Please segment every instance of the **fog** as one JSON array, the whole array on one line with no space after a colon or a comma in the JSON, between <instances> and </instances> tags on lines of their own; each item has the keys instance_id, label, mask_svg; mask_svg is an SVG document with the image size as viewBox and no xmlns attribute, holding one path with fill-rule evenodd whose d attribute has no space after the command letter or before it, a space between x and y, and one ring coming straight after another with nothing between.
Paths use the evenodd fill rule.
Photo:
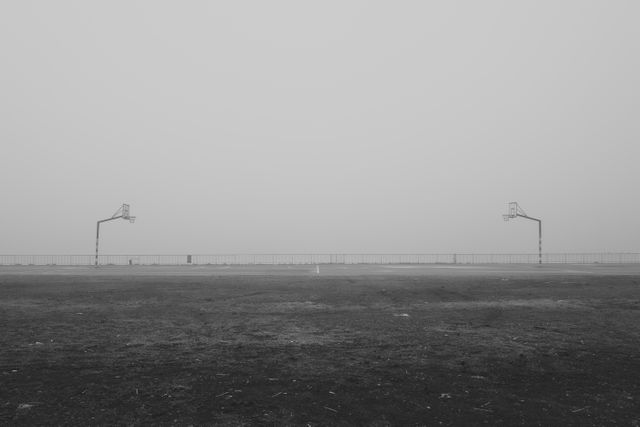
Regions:
<instances>
[{"instance_id":1,"label":"fog","mask_svg":"<svg viewBox=\"0 0 640 427\"><path fill-rule=\"evenodd\" d=\"M94 250L96 221L111 216L122 203L129 203L138 222L112 221L101 225L101 253L372 253L537 252L537 223L520 218L505 223L502 219L509 201L518 201L529 215L543 219L543 252L640 251L640 200L638 196L640 145L640 3L633 1L476 2L286 1L172 2L156 1L18 1L0 3L0 179L2 183L0 222L0 254L89 254Z\"/></svg>"}]
</instances>

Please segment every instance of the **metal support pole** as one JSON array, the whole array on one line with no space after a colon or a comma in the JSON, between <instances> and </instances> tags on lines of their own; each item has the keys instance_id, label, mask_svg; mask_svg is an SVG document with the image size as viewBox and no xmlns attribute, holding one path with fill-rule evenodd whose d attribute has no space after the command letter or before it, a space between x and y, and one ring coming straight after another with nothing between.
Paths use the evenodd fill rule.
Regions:
<instances>
[{"instance_id":1,"label":"metal support pole","mask_svg":"<svg viewBox=\"0 0 640 427\"><path fill-rule=\"evenodd\" d=\"M542 264L542 225L541 227L542 222L540 219L532 217L518 213L516 216L524 218L535 221L537 221L539 226L539 264Z\"/></svg>"},{"instance_id":2,"label":"metal support pole","mask_svg":"<svg viewBox=\"0 0 640 427\"><path fill-rule=\"evenodd\" d=\"M539 251L538 256L539 264L542 264L542 222L540 219L528 216L524 211L518 204L517 202L510 202L507 214L503 215L504 220L507 221L512 218L520 217L538 222L539 236ZM547 262L549 261L547 255Z\"/></svg>"},{"instance_id":3,"label":"metal support pole","mask_svg":"<svg viewBox=\"0 0 640 427\"><path fill-rule=\"evenodd\" d=\"M99 236L100 222L102 221L98 221L97 224L96 239L96 243L95 262L95 267L99 266L98 265L98 261L99 245Z\"/></svg>"},{"instance_id":4,"label":"metal support pole","mask_svg":"<svg viewBox=\"0 0 640 427\"><path fill-rule=\"evenodd\" d=\"M97 222L96 241L96 246L95 263L95 267L98 267L99 245L99 231L100 223L109 221L114 220L119 218L123 218L122 214L117 216L114 216L110 218L101 220Z\"/></svg>"}]
</instances>

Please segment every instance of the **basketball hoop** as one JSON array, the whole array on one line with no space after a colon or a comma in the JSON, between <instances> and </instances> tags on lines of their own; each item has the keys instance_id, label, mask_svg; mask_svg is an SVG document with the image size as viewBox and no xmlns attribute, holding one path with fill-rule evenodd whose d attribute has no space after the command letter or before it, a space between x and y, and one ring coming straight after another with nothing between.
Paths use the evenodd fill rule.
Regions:
<instances>
[{"instance_id":1,"label":"basketball hoop","mask_svg":"<svg viewBox=\"0 0 640 427\"><path fill-rule=\"evenodd\" d=\"M503 216L504 220L507 221L511 218L516 218L519 214L526 215L526 214L519 206L517 202L510 202L508 206L508 213L504 215Z\"/></svg>"},{"instance_id":2,"label":"basketball hoop","mask_svg":"<svg viewBox=\"0 0 640 427\"><path fill-rule=\"evenodd\" d=\"M539 264L542 264L542 222L539 218L535 218L528 215L526 213L519 205L517 202L510 202L508 206L508 213L503 215L504 222L510 220L508 219L520 217L538 222L539 239L538 240L538 259Z\"/></svg>"},{"instance_id":3,"label":"basketball hoop","mask_svg":"<svg viewBox=\"0 0 640 427\"><path fill-rule=\"evenodd\" d=\"M120 209L121 214L123 219L129 219L130 217L130 205L128 204L123 204L121 208Z\"/></svg>"},{"instance_id":4,"label":"basketball hoop","mask_svg":"<svg viewBox=\"0 0 640 427\"><path fill-rule=\"evenodd\" d=\"M130 215L130 204L124 204L109 218L104 219L97 222L96 233L96 245L95 264L96 268L98 265L99 247L100 225L101 223L114 220L120 218L127 220L131 223L135 223L136 217Z\"/></svg>"}]
</instances>

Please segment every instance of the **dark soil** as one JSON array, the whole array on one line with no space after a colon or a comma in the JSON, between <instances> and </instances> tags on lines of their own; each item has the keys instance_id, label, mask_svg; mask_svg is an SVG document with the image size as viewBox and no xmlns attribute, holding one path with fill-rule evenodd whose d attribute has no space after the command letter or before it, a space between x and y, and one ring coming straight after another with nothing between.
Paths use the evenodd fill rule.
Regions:
<instances>
[{"instance_id":1,"label":"dark soil","mask_svg":"<svg viewBox=\"0 0 640 427\"><path fill-rule=\"evenodd\" d=\"M2 275L0 279L0 425L396 425L567 425L640 425L640 280L634 276L505 278L497 277L302 277L284 276L156 277L20 276Z\"/></svg>"}]
</instances>

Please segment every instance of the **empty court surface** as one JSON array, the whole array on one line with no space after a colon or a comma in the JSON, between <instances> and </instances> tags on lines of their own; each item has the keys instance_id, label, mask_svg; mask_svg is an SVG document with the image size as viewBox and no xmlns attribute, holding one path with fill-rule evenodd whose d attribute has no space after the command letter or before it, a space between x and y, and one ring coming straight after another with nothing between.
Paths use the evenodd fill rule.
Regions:
<instances>
[{"instance_id":1,"label":"empty court surface","mask_svg":"<svg viewBox=\"0 0 640 427\"><path fill-rule=\"evenodd\" d=\"M438 265L428 264L406 264L394 265L362 264L345 265L339 264L321 264L319 265L244 265L164 266L0 266L0 275L77 275L90 276L113 275L138 276L207 276L230 275L259 275L276 276L280 275L341 276L390 275L411 276L495 276L506 275L510 276L553 275L640 275L640 264L492 264L470 265L442 264Z\"/></svg>"},{"instance_id":2,"label":"empty court surface","mask_svg":"<svg viewBox=\"0 0 640 427\"><path fill-rule=\"evenodd\" d=\"M451 264L421 265L367 265L321 264L311 265L185 266L14 266L0 267L0 425L213 425L236 426L289 425L315 426L336 425L408 426L437 425L560 425L567 426L640 425L640 265L601 264L485 265Z\"/></svg>"}]
</instances>

